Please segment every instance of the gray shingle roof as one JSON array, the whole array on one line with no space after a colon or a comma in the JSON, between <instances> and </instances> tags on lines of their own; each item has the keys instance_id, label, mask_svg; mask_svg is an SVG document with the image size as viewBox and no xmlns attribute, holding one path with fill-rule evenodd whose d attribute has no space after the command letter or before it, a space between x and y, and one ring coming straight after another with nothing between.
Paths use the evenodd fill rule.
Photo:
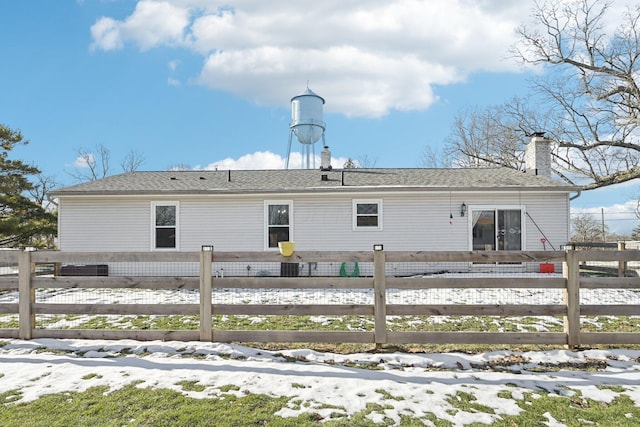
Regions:
<instances>
[{"instance_id":1,"label":"gray shingle roof","mask_svg":"<svg viewBox=\"0 0 640 427\"><path fill-rule=\"evenodd\" d=\"M134 172L117 175L98 180L67 187L52 192L53 196L79 195L176 194L235 194L248 193L336 191L381 191L422 190L445 191L483 190L500 191L508 190L529 191L538 190L571 192L578 188L545 177L532 175L506 168L450 169L430 169L426 168L404 169L362 169L358 168L326 171L305 169L289 170L174 171Z\"/></svg>"}]
</instances>

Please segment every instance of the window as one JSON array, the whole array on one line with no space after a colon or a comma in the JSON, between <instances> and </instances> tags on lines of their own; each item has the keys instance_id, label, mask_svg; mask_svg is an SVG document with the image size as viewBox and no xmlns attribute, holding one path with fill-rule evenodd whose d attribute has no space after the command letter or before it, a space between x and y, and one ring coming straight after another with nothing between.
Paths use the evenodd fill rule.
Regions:
<instances>
[{"instance_id":1,"label":"window","mask_svg":"<svg viewBox=\"0 0 640 427\"><path fill-rule=\"evenodd\" d=\"M291 202L267 202L265 207L266 225L266 234L267 248L278 248L278 242L285 241L290 241L292 236L291 229L292 221Z\"/></svg>"},{"instance_id":2,"label":"window","mask_svg":"<svg viewBox=\"0 0 640 427\"><path fill-rule=\"evenodd\" d=\"M382 230L382 200L353 200L353 230Z\"/></svg>"},{"instance_id":3,"label":"window","mask_svg":"<svg viewBox=\"0 0 640 427\"><path fill-rule=\"evenodd\" d=\"M473 250L522 250L522 211L519 209L490 209L477 209L472 210L472 238Z\"/></svg>"},{"instance_id":4,"label":"window","mask_svg":"<svg viewBox=\"0 0 640 427\"><path fill-rule=\"evenodd\" d=\"M178 203L174 202L175 203L154 203L152 208L153 222L153 249L177 249L178 220Z\"/></svg>"}]
</instances>

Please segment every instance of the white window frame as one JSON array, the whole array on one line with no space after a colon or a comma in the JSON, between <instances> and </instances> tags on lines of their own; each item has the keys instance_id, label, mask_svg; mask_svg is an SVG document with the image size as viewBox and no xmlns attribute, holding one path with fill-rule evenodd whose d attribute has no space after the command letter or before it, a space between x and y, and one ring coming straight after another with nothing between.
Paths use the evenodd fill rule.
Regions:
<instances>
[{"instance_id":1,"label":"white window frame","mask_svg":"<svg viewBox=\"0 0 640 427\"><path fill-rule=\"evenodd\" d=\"M270 226L269 221L269 205L287 205L288 207L289 225L288 223L289 231L289 241L294 241L294 208L292 200L264 200L264 222L263 220L264 227L264 251L275 251L279 250L278 246L272 247L269 246L269 230Z\"/></svg>"},{"instance_id":2,"label":"white window frame","mask_svg":"<svg viewBox=\"0 0 640 427\"><path fill-rule=\"evenodd\" d=\"M352 199L352 227L353 231L383 231L383 203L382 199ZM358 226L357 221L358 217L357 208L359 204L375 204L378 206L377 219L378 217L377 226Z\"/></svg>"},{"instance_id":3,"label":"white window frame","mask_svg":"<svg viewBox=\"0 0 640 427\"><path fill-rule=\"evenodd\" d=\"M493 210L494 212L504 210L520 210L521 231L521 250L526 251L527 234L526 225L526 205L468 205L468 211L467 215L469 223L468 230L468 249L473 251L473 211L484 210Z\"/></svg>"},{"instance_id":4,"label":"white window frame","mask_svg":"<svg viewBox=\"0 0 640 427\"><path fill-rule=\"evenodd\" d=\"M155 201L151 203L151 218L150 222L151 244L151 251L180 251L180 203L177 201ZM175 246L171 248L158 248L156 242L156 229L158 228L156 225L156 209L160 206L175 206L176 210L175 227Z\"/></svg>"}]
</instances>

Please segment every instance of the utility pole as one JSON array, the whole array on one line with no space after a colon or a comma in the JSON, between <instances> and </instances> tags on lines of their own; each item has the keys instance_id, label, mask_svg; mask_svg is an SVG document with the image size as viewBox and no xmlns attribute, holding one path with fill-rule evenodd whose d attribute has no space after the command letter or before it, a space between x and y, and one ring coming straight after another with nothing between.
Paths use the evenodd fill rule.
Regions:
<instances>
[{"instance_id":1,"label":"utility pole","mask_svg":"<svg viewBox=\"0 0 640 427\"><path fill-rule=\"evenodd\" d=\"M605 226L604 215L604 208L601 208L601 220L602 238L602 242L606 242Z\"/></svg>"}]
</instances>

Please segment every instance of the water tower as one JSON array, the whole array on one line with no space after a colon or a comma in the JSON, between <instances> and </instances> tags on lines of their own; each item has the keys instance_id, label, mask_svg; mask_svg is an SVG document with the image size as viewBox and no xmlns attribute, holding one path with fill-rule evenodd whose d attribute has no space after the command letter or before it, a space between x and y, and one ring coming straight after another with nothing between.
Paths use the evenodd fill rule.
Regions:
<instances>
[{"instance_id":1,"label":"water tower","mask_svg":"<svg viewBox=\"0 0 640 427\"><path fill-rule=\"evenodd\" d=\"M291 149L292 138L294 134L303 147L303 168L306 163L306 169L315 168L315 154L314 145L321 137L324 145L325 138L324 134L325 128L325 124L323 121L323 105L325 102L323 98L316 94L308 88L301 94L296 96L291 99L292 111L292 121L290 125L290 131L285 169L288 169Z\"/></svg>"}]
</instances>

